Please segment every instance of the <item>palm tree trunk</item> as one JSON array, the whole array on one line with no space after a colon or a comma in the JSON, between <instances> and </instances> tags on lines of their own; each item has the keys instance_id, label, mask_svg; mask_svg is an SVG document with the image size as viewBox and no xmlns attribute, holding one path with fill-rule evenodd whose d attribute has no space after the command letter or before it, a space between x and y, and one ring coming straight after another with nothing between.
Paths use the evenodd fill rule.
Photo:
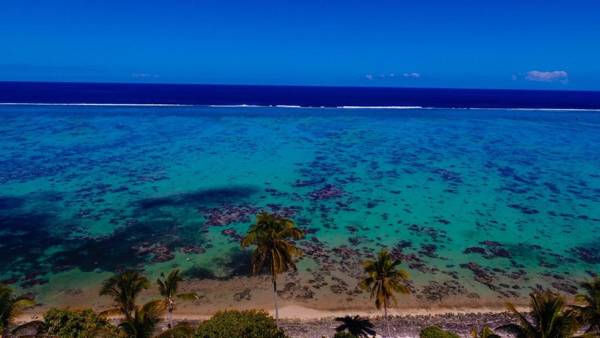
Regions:
<instances>
[{"instance_id":1,"label":"palm tree trunk","mask_svg":"<svg viewBox=\"0 0 600 338\"><path fill-rule=\"evenodd\" d=\"M388 320L387 309L387 304L388 303L384 302L384 319L387 331L388 338L389 337L391 337L390 329Z\"/></svg>"},{"instance_id":2,"label":"palm tree trunk","mask_svg":"<svg viewBox=\"0 0 600 338\"><path fill-rule=\"evenodd\" d=\"M273 296L275 307L275 317L277 323L278 321L278 317L279 317L278 313L277 294L277 288L276 279L276 275L273 275L272 279L273 287Z\"/></svg>"},{"instance_id":3,"label":"palm tree trunk","mask_svg":"<svg viewBox=\"0 0 600 338\"><path fill-rule=\"evenodd\" d=\"M169 320L168 327L169 329L173 328L173 309L171 308L169 308L168 315L168 322Z\"/></svg>"}]
</instances>

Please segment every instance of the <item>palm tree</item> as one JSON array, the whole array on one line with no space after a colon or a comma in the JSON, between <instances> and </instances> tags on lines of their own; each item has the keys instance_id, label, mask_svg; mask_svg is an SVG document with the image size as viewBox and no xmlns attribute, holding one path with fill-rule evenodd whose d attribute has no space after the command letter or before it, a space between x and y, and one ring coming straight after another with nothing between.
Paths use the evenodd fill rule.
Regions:
<instances>
[{"instance_id":1,"label":"palm tree","mask_svg":"<svg viewBox=\"0 0 600 338\"><path fill-rule=\"evenodd\" d=\"M472 337L475 338L500 338L500 336L495 333L489 326L484 326L479 332L478 329L474 327L471 332Z\"/></svg>"},{"instance_id":2,"label":"palm tree","mask_svg":"<svg viewBox=\"0 0 600 338\"><path fill-rule=\"evenodd\" d=\"M173 312L175 308L176 302L175 303L176 298L187 300L195 300L199 299L199 295L195 292L187 293L177 293L178 285L183 279L180 274L180 269L173 269L166 277L163 272L157 282L160 294L160 295L164 297L164 301L168 312L169 319L168 327L169 329L173 328L172 322L173 320Z\"/></svg>"},{"instance_id":3,"label":"palm tree","mask_svg":"<svg viewBox=\"0 0 600 338\"><path fill-rule=\"evenodd\" d=\"M342 332L346 331L352 335L358 337L366 337L373 336L376 334L373 323L369 319L360 317L359 315L353 316L347 315L343 317L338 317L334 319L342 323L342 324L336 328L336 332Z\"/></svg>"},{"instance_id":4,"label":"palm tree","mask_svg":"<svg viewBox=\"0 0 600 338\"><path fill-rule=\"evenodd\" d=\"M21 314L25 310L34 306L35 302L32 298L25 296L14 296L11 288L3 284L0 284L0 332L4 338L9 334L9 328L15 318Z\"/></svg>"},{"instance_id":5,"label":"palm tree","mask_svg":"<svg viewBox=\"0 0 600 338\"><path fill-rule=\"evenodd\" d=\"M99 294L112 297L117 309L108 310L103 312L103 314L112 313L117 311L124 315L127 320L131 320L134 312L136 309L136 300L141 291L148 288L150 283L147 278L137 271L127 271L117 275L116 275L104 281Z\"/></svg>"},{"instance_id":6,"label":"palm tree","mask_svg":"<svg viewBox=\"0 0 600 338\"><path fill-rule=\"evenodd\" d=\"M246 235L241 242L242 249L252 245L256 246L252 256L251 266L253 274L259 273L268 268L272 278L273 288L273 294L275 306L275 319L278 320L277 292L277 274L285 272L291 269L296 270L294 259L295 256L300 256L302 252L289 240L294 240L301 239L304 235L302 231L296 227L293 221L282 217L278 215L262 212L257 215L256 224L251 225Z\"/></svg>"},{"instance_id":7,"label":"palm tree","mask_svg":"<svg viewBox=\"0 0 600 338\"><path fill-rule=\"evenodd\" d=\"M503 325L497 329L502 330L512 334L519 338L563 338L570 337L576 332L577 328L576 322L572 312L566 308L564 297L550 291L537 291L530 295L530 302L531 312L529 315L518 312L513 304L509 303L507 305L508 310L513 313L518 323Z\"/></svg>"},{"instance_id":8,"label":"palm tree","mask_svg":"<svg viewBox=\"0 0 600 338\"><path fill-rule=\"evenodd\" d=\"M384 316L388 333L390 337L389 325L387 321L387 310L391 302L397 303L394 293L408 294L410 291L406 284L409 277L407 272L397 267L402 261L393 259L387 250L383 249L378 255L376 259L365 261L363 265L366 276L360 283L360 287L370 292L371 299L375 298L375 304L378 309L384 308Z\"/></svg>"},{"instance_id":9,"label":"palm tree","mask_svg":"<svg viewBox=\"0 0 600 338\"><path fill-rule=\"evenodd\" d=\"M136 306L131 317L127 318L118 325L122 333L128 338L151 338L162 315L166 309L164 301L160 300L157 300L146 303L143 307Z\"/></svg>"},{"instance_id":10,"label":"palm tree","mask_svg":"<svg viewBox=\"0 0 600 338\"><path fill-rule=\"evenodd\" d=\"M582 324L587 325L586 333L593 334L600 336L600 277L596 277L591 281L582 283L581 287L586 291L585 294L578 294L575 299L580 305L573 305L572 308Z\"/></svg>"}]
</instances>

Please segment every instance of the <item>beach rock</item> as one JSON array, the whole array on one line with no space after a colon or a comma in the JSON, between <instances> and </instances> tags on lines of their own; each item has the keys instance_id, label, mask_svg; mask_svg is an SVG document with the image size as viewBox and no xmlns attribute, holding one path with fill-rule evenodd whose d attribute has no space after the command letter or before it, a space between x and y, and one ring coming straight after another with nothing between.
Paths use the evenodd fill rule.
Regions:
<instances>
[{"instance_id":1,"label":"beach rock","mask_svg":"<svg viewBox=\"0 0 600 338\"><path fill-rule=\"evenodd\" d=\"M251 299L251 289L249 288L247 288L243 290L243 291L235 293L233 296L233 299L238 302L245 300L250 301Z\"/></svg>"}]
</instances>

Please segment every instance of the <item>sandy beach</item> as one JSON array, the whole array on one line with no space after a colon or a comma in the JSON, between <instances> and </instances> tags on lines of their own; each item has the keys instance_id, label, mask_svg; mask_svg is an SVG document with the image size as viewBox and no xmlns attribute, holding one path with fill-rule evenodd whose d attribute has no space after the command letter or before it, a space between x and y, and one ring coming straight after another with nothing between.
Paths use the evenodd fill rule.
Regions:
<instances>
[{"instance_id":1,"label":"sandy beach","mask_svg":"<svg viewBox=\"0 0 600 338\"><path fill-rule=\"evenodd\" d=\"M493 299L479 299L475 301L465 297L456 297L439 302L418 300L414 295L398 296L398 305L388 310L393 334L397 337L416 337L422 328L432 325L436 325L466 335L472 328L487 325L494 327L509 322L511 318L506 311L504 301ZM383 330L383 312L376 308L366 294L357 294L352 300L336 299L336 295L330 292L315 295L310 299L301 299L294 297L288 297L290 292L280 292L280 324L290 336L302 338L332 336L337 325L335 318L347 315L358 315L370 318L378 330ZM228 309L263 309L274 315L271 290L268 277L237 277L230 280L213 280L191 281L182 283L182 292L195 291L201 295L201 299L193 302L179 302L173 320L196 323L207 319L217 311ZM19 318L20 322L42 319L44 312L52 306L76 309L91 307L98 311L110 308L110 300L104 297L99 297L97 287L88 289L66 290ZM149 290L142 293L141 302L156 299L158 295L155 290ZM519 310L526 310L524 299L515 299ZM290 282L291 276L281 279L283 285ZM166 321L162 321L160 329L165 329ZM118 322L119 317L113 317L114 322Z\"/></svg>"}]
</instances>

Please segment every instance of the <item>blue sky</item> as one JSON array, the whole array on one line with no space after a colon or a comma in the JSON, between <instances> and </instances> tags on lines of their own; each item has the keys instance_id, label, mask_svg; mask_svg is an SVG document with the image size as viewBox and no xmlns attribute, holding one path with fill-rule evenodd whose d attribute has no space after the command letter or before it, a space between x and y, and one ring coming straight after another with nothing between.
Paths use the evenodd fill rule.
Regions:
<instances>
[{"instance_id":1,"label":"blue sky","mask_svg":"<svg viewBox=\"0 0 600 338\"><path fill-rule=\"evenodd\" d=\"M276 84L427 87L577 89L600 90L600 1L505 0L387 1L365 0L292 1L108 0L1 0L0 5L0 80L87 81L116 82L211 83Z\"/></svg>"}]
</instances>

